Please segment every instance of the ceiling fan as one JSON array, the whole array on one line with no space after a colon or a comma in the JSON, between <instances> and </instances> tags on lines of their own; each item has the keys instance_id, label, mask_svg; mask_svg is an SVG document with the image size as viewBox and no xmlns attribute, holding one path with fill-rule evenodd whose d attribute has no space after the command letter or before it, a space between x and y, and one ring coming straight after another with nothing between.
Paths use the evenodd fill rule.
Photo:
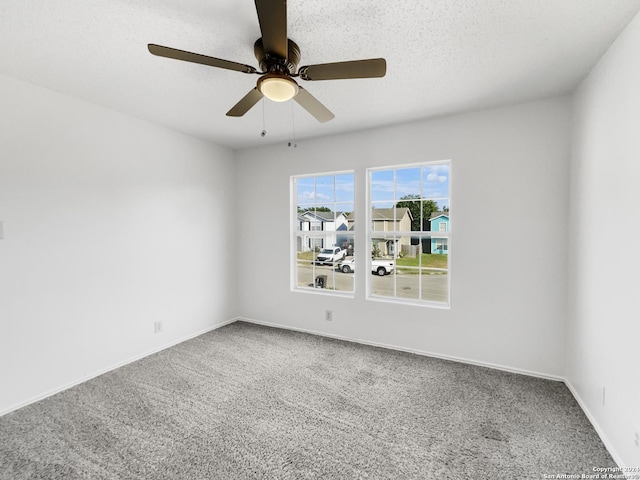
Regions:
<instances>
[{"instance_id":1,"label":"ceiling fan","mask_svg":"<svg viewBox=\"0 0 640 480\"><path fill-rule=\"evenodd\" d=\"M261 71L248 65L154 44L147 45L150 53L159 56L252 74L261 75L255 87L227 112L227 116L240 117L250 110L263 96L277 102L281 102L293 99L320 122L326 122L334 118L334 114L294 80L295 77L308 81L340 79L383 77L386 73L386 60L381 58L329 63L297 67L301 57L300 47L287 37L287 11L286 0L254 0L262 36L254 43L254 52L259 64Z\"/></svg>"}]
</instances>

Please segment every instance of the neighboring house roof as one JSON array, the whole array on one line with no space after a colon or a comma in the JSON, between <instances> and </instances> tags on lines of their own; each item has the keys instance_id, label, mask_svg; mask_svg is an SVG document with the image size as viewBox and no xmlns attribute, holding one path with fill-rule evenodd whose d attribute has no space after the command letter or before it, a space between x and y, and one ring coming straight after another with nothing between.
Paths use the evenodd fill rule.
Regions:
<instances>
[{"instance_id":1,"label":"neighboring house roof","mask_svg":"<svg viewBox=\"0 0 640 480\"><path fill-rule=\"evenodd\" d=\"M407 213L411 219L413 219L412 215L409 209L405 207L396 207L394 208L376 208L372 209L372 215L371 219L374 221L394 221L394 209L396 212L396 219L402 219Z\"/></svg>"},{"instance_id":2,"label":"neighboring house roof","mask_svg":"<svg viewBox=\"0 0 640 480\"><path fill-rule=\"evenodd\" d=\"M432 212L430 216L429 222L430 221L432 221L440 217L447 217L445 218L449 219L449 212Z\"/></svg>"},{"instance_id":3,"label":"neighboring house roof","mask_svg":"<svg viewBox=\"0 0 640 480\"><path fill-rule=\"evenodd\" d=\"M345 213L341 212L334 212L318 211L314 211L310 210L305 212L300 213L299 215L304 215L313 217L325 222L332 222Z\"/></svg>"}]
</instances>

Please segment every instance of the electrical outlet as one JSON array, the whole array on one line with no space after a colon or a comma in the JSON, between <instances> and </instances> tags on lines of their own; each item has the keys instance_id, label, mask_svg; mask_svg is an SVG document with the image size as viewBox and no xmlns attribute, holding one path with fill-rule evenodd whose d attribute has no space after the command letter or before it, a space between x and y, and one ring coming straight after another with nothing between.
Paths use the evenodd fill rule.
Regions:
<instances>
[{"instance_id":1,"label":"electrical outlet","mask_svg":"<svg viewBox=\"0 0 640 480\"><path fill-rule=\"evenodd\" d=\"M326 310L325 315L325 320L328 321L332 321L332 311L330 310Z\"/></svg>"},{"instance_id":2,"label":"electrical outlet","mask_svg":"<svg viewBox=\"0 0 640 480\"><path fill-rule=\"evenodd\" d=\"M157 333L155 334L162 332L162 323L161 321L158 321L154 322L154 333Z\"/></svg>"}]
</instances>

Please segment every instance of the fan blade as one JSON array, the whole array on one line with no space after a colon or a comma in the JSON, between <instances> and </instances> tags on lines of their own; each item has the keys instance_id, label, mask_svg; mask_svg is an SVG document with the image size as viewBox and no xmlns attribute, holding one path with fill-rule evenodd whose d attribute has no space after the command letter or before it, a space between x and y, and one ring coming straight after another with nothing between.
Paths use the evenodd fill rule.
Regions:
<instances>
[{"instance_id":1,"label":"fan blade","mask_svg":"<svg viewBox=\"0 0 640 480\"><path fill-rule=\"evenodd\" d=\"M256 8L261 31L263 44L265 53L285 59L287 59L288 53L287 26L287 9L286 0L255 0Z\"/></svg>"},{"instance_id":2,"label":"fan blade","mask_svg":"<svg viewBox=\"0 0 640 480\"><path fill-rule=\"evenodd\" d=\"M299 86L298 94L294 98L294 100L320 122L324 123L332 119L336 116L307 91L303 88Z\"/></svg>"},{"instance_id":3,"label":"fan blade","mask_svg":"<svg viewBox=\"0 0 640 480\"><path fill-rule=\"evenodd\" d=\"M331 63L312 65L299 68L299 76L304 80L321 80L344 79L385 77L386 71L386 60L382 58L371 59Z\"/></svg>"},{"instance_id":4,"label":"fan blade","mask_svg":"<svg viewBox=\"0 0 640 480\"><path fill-rule=\"evenodd\" d=\"M153 55L180 60L188 62L227 69L247 73L258 73L254 67L238 63L181 50L149 43L148 49Z\"/></svg>"},{"instance_id":5,"label":"fan blade","mask_svg":"<svg viewBox=\"0 0 640 480\"><path fill-rule=\"evenodd\" d=\"M225 114L228 116L238 117L242 116L250 110L263 96L263 95L257 87L252 90L246 95L233 107Z\"/></svg>"}]
</instances>

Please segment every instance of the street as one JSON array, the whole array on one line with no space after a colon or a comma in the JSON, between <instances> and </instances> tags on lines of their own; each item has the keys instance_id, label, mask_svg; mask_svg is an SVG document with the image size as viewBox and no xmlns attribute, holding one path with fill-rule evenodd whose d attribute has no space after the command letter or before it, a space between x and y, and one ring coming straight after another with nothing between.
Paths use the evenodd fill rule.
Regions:
<instances>
[{"instance_id":1,"label":"street","mask_svg":"<svg viewBox=\"0 0 640 480\"><path fill-rule=\"evenodd\" d=\"M447 302L448 274L439 272L435 273L424 269L423 274L406 273L406 269L393 274L382 277L371 273L371 295L394 297L394 290L397 298L421 300L440 302ZM298 263L298 286L305 287L314 284L314 279L319 275L327 275L325 288L341 291L353 291L354 274L335 271L332 266L303 264Z\"/></svg>"}]
</instances>

